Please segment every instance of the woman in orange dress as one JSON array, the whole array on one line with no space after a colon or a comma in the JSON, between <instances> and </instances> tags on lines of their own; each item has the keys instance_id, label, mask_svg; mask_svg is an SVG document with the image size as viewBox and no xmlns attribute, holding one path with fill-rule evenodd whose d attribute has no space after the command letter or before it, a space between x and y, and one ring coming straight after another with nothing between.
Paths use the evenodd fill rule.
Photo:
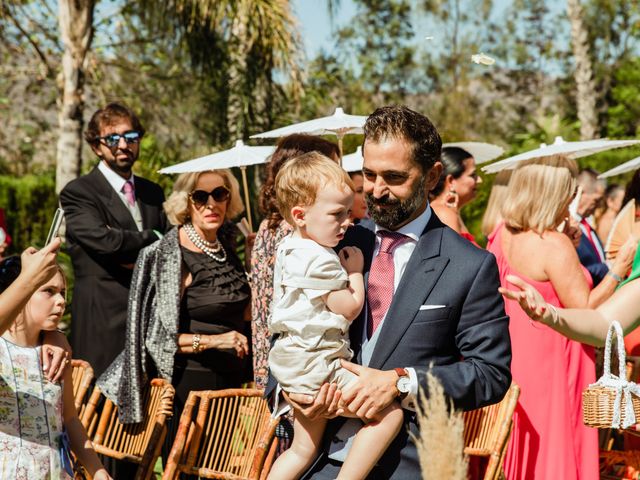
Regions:
<instances>
[{"instance_id":1,"label":"woman in orange dress","mask_svg":"<svg viewBox=\"0 0 640 480\"><path fill-rule=\"evenodd\" d=\"M521 387L521 395L514 416L514 425L504 466L507 479L532 479L595 480L599 477L597 431L582 425L581 391L595 381L594 348L564 337L545 325L533 323L516 301L507 299L505 309L510 318L510 331L512 343L512 380ZM557 230L568 216L568 206L576 190L577 167L574 161L559 156L524 161L513 174L502 210L504 224L498 227L490 238L488 248L496 257L503 287L513 288L506 279L507 275L515 275L534 285L550 305L572 307L595 307L612 293L617 283L613 276L608 276L594 291L589 273L580 265L576 250L568 236ZM628 267L621 261L611 269L617 274L623 274Z\"/></svg>"},{"instance_id":2,"label":"woman in orange dress","mask_svg":"<svg viewBox=\"0 0 640 480\"><path fill-rule=\"evenodd\" d=\"M465 226L460 214L460 209L475 198L478 185L483 182L476 170L475 160L469 152L459 147L444 147L442 151L441 161L444 167L438 183L430 194L430 204L440 220L477 246L475 239Z\"/></svg>"}]
</instances>

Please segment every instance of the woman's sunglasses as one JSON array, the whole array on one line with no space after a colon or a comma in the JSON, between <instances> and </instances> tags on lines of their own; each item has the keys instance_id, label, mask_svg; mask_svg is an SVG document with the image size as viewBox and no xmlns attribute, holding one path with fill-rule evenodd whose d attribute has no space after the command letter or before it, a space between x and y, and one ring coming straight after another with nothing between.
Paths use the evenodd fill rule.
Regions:
<instances>
[{"instance_id":1,"label":"woman's sunglasses","mask_svg":"<svg viewBox=\"0 0 640 480\"><path fill-rule=\"evenodd\" d=\"M127 145L132 144L136 144L140 142L141 137L141 133L137 131L129 131L122 134L112 134L100 137L97 137L97 140L102 141L108 148L113 148L118 146L121 138L123 138Z\"/></svg>"},{"instance_id":2,"label":"woman's sunglasses","mask_svg":"<svg viewBox=\"0 0 640 480\"><path fill-rule=\"evenodd\" d=\"M211 196L215 202L220 203L226 202L230 197L230 192L228 188L224 186L220 186L213 189L210 193L203 190L196 190L190 193L189 197L193 203L195 207L199 209L203 207L207 204L209 197Z\"/></svg>"}]
</instances>

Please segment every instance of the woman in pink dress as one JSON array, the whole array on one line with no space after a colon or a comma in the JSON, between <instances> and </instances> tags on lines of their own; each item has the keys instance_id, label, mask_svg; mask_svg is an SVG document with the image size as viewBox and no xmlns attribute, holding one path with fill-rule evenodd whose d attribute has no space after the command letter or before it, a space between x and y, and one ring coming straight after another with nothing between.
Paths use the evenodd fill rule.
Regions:
<instances>
[{"instance_id":1,"label":"woman in pink dress","mask_svg":"<svg viewBox=\"0 0 640 480\"><path fill-rule=\"evenodd\" d=\"M595 480L599 477L597 431L582 424L581 391L595 381L594 349L565 337L544 325L532 322L516 301L506 300L506 311L510 318L513 381L521 387L521 395L514 416L514 426L504 465L507 480L532 479ZM488 248L496 257L503 287L514 288L504 279L508 275L515 275L534 285L550 305L581 308L588 306L595 307L611 293L617 282L611 275L593 291L590 275L580 264L575 248L567 235L557 230L568 216L568 207L576 188L577 167L574 161L558 156L524 162L513 174L502 213L504 221L490 237ZM621 263L613 267L614 273L623 273L626 266Z\"/></svg>"}]
</instances>

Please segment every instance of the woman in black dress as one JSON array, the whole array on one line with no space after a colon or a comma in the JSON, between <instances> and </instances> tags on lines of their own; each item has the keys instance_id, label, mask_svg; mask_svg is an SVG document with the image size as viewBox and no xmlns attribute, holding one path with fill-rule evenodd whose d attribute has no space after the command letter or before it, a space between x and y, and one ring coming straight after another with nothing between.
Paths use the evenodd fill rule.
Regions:
<instances>
[{"instance_id":1,"label":"woman in black dress","mask_svg":"<svg viewBox=\"0 0 640 480\"><path fill-rule=\"evenodd\" d=\"M245 272L233 245L234 226L228 220L242 212L242 205L237 181L228 170L182 174L176 181L173 191L164 206L169 221L176 226L157 242L142 250L135 265L128 310L127 337L124 351L100 378L97 385L118 405L120 418L124 423L136 423L142 420L142 390L151 378L160 377L171 381L176 389L173 424L178 425L180 414L191 390L238 388L251 377L248 334L250 330L249 317L250 290Z\"/></svg>"}]
</instances>

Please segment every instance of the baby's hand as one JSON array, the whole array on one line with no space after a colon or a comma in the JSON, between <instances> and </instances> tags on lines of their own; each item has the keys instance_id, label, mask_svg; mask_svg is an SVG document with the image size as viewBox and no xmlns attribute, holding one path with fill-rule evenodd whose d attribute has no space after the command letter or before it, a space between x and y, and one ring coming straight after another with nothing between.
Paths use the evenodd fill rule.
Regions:
<instances>
[{"instance_id":1,"label":"baby's hand","mask_svg":"<svg viewBox=\"0 0 640 480\"><path fill-rule=\"evenodd\" d=\"M362 273L364 265L364 260L363 255L360 249L356 247L344 247L339 253L340 262L341 264L348 274L355 273Z\"/></svg>"}]
</instances>

